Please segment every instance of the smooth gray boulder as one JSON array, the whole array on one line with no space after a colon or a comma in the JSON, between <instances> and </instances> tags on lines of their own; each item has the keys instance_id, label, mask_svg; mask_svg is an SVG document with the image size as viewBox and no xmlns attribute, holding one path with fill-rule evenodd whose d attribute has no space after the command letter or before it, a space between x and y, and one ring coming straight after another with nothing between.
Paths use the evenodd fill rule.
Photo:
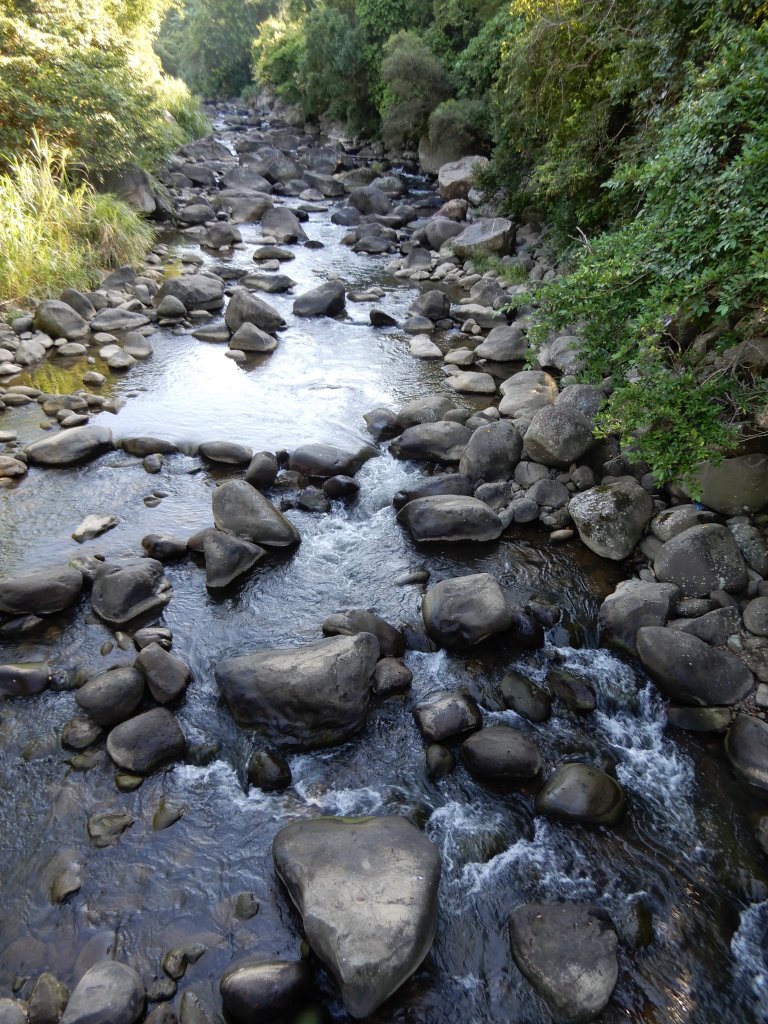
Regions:
<instances>
[{"instance_id":1,"label":"smooth gray boulder","mask_svg":"<svg viewBox=\"0 0 768 1024\"><path fill-rule=\"evenodd\" d=\"M551 699L548 693L518 671L512 670L501 679L500 689L502 700L505 706L527 720L537 723L545 721L551 716Z\"/></svg>"},{"instance_id":2,"label":"smooth gray boulder","mask_svg":"<svg viewBox=\"0 0 768 1024\"><path fill-rule=\"evenodd\" d=\"M768 454L757 453L724 460L716 466L709 463L702 463L696 474L702 490L701 500L703 504L725 515L738 515L745 512L752 513L762 510L768 503Z\"/></svg>"},{"instance_id":3,"label":"smooth gray boulder","mask_svg":"<svg viewBox=\"0 0 768 1024\"><path fill-rule=\"evenodd\" d=\"M586 904L566 903L556 904L532 903L519 906L510 917L510 938L513 957L520 971L546 1003L557 1024L586 1024L596 1018L609 1002L618 978L617 935L603 914Z\"/></svg>"},{"instance_id":4,"label":"smooth gray boulder","mask_svg":"<svg viewBox=\"0 0 768 1024\"><path fill-rule=\"evenodd\" d=\"M93 677L75 692L75 700L78 705L94 722L105 728L110 728L130 718L138 708L144 696L145 680L142 672L134 668L122 666L110 669Z\"/></svg>"},{"instance_id":5,"label":"smooth gray boulder","mask_svg":"<svg viewBox=\"0 0 768 1024\"><path fill-rule=\"evenodd\" d=\"M726 752L734 768L740 776L753 786L761 790L768 790L768 723L746 714L737 715L726 736L725 745Z\"/></svg>"},{"instance_id":6,"label":"smooth gray boulder","mask_svg":"<svg viewBox=\"0 0 768 1024\"><path fill-rule=\"evenodd\" d=\"M535 805L537 813L574 823L601 825L616 825L623 818L626 808L626 799L623 789L616 780L598 768L580 763L567 763L557 768L537 795Z\"/></svg>"},{"instance_id":7,"label":"smooth gray boulder","mask_svg":"<svg viewBox=\"0 0 768 1024\"><path fill-rule=\"evenodd\" d=\"M653 503L651 497L634 478L627 477L613 483L597 486L574 496L569 503L568 510L575 524L582 542L594 552L602 557L617 561L627 558L641 539L653 512Z\"/></svg>"},{"instance_id":8,"label":"smooth gray boulder","mask_svg":"<svg viewBox=\"0 0 768 1024\"><path fill-rule=\"evenodd\" d=\"M219 310L224 303L224 283L221 278L207 274L193 274L167 278L158 291L155 300L158 305L168 296L178 299L183 303L187 311L198 310Z\"/></svg>"},{"instance_id":9,"label":"smooth gray boulder","mask_svg":"<svg viewBox=\"0 0 768 1024\"><path fill-rule=\"evenodd\" d=\"M497 783L515 782L535 778L541 769L541 753L535 741L517 729L501 724L482 729L463 742L461 749L462 760L472 775L482 780Z\"/></svg>"},{"instance_id":10,"label":"smooth gray boulder","mask_svg":"<svg viewBox=\"0 0 768 1024\"><path fill-rule=\"evenodd\" d=\"M231 296L225 314L225 323L234 336L244 323L250 323L266 333L271 334L285 326L285 321L280 313L267 303L253 294L243 287L236 287Z\"/></svg>"},{"instance_id":11,"label":"smooth gray boulder","mask_svg":"<svg viewBox=\"0 0 768 1024\"><path fill-rule=\"evenodd\" d=\"M485 503L473 497L457 495L436 495L416 499L407 503L398 513L396 521L407 528L416 542L460 541L485 542L498 539L504 529L504 525L498 515Z\"/></svg>"},{"instance_id":12,"label":"smooth gray boulder","mask_svg":"<svg viewBox=\"0 0 768 1024\"><path fill-rule=\"evenodd\" d=\"M665 509L655 515L650 524L651 531L656 538L665 543L677 535L686 531L692 527L714 522L715 518L714 513L701 509L693 504L687 504Z\"/></svg>"},{"instance_id":13,"label":"smooth gray boulder","mask_svg":"<svg viewBox=\"0 0 768 1024\"><path fill-rule=\"evenodd\" d=\"M66 429L34 442L25 448L25 453L31 463L48 467L66 467L90 461L114 447L111 432L107 427L95 424Z\"/></svg>"},{"instance_id":14,"label":"smooth gray boulder","mask_svg":"<svg viewBox=\"0 0 768 1024\"><path fill-rule=\"evenodd\" d=\"M307 477L325 479L340 475L353 477L368 458L375 454L375 450L369 447L353 452L346 451L330 445L322 444L306 444L292 451L288 464L289 468L298 472Z\"/></svg>"},{"instance_id":15,"label":"smooth gray boulder","mask_svg":"<svg viewBox=\"0 0 768 1024\"><path fill-rule=\"evenodd\" d=\"M351 189L349 200L349 205L364 215L369 214L388 215L392 208L392 203L385 193L374 186L369 185Z\"/></svg>"},{"instance_id":16,"label":"smooth gray boulder","mask_svg":"<svg viewBox=\"0 0 768 1024\"><path fill-rule=\"evenodd\" d=\"M552 467L566 468L581 458L594 445L593 423L578 410L571 407L555 404L541 409L535 414L525 435L524 442L525 453L532 461Z\"/></svg>"},{"instance_id":17,"label":"smooth gray boulder","mask_svg":"<svg viewBox=\"0 0 768 1024\"><path fill-rule=\"evenodd\" d=\"M302 647L281 649L267 649L221 662L214 673L234 720L242 727L262 730L278 744L292 749L309 750L342 742L358 732L366 722L371 680L380 652L378 640L370 633L363 633L353 636L333 636Z\"/></svg>"},{"instance_id":18,"label":"smooth gray boulder","mask_svg":"<svg viewBox=\"0 0 768 1024\"><path fill-rule=\"evenodd\" d=\"M42 301L36 308L34 315L34 326L36 330L41 331L54 339L64 338L68 341L79 341L88 336L90 329L88 323L74 308L64 301L50 299Z\"/></svg>"},{"instance_id":19,"label":"smooth gray boulder","mask_svg":"<svg viewBox=\"0 0 768 1024\"><path fill-rule=\"evenodd\" d=\"M95 572L91 600L93 610L106 624L120 628L140 616L159 611L168 603L172 594L171 583L165 578L163 565L154 559L129 557L104 564Z\"/></svg>"},{"instance_id":20,"label":"smooth gray boulder","mask_svg":"<svg viewBox=\"0 0 768 1024\"><path fill-rule=\"evenodd\" d=\"M422 736L428 743L441 742L463 736L482 728L482 715L476 701L471 695L460 691L451 691L435 695L413 707L413 716Z\"/></svg>"},{"instance_id":21,"label":"smooth gray boulder","mask_svg":"<svg viewBox=\"0 0 768 1024\"><path fill-rule=\"evenodd\" d=\"M512 613L501 588L494 577L486 573L472 575L443 580L430 589L423 599L422 612L426 630L435 643L442 647L459 649L473 647L489 637L505 632L511 628L513 619Z\"/></svg>"},{"instance_id":22,"label":"smooth gray boulder","mask_svg":"<svg viewBox=\"0 0 768 1024\"><path fill-rule=\"evenodd\" d=\"M557 383L547 372L533 370L523 370L511 376L498 387L502 397L498 407L500 415L515 419L532 419L533 415L541 409L554 404L558 394Z\"/></svg>"},{"instance_id":23,"label":"smooth gray boulder","mask_svg":"<svg viewBox=\"0 0 768 1024\"><path fill-rule=\"evenodd\" d=\"M503 256L508 254L514 246L515 228L511 221L505 218L495 217L479 219L467 227L451 241L451 246L455 255L462 259L467 259L480 255L490 255Z\"/></svg>"},{"instance_id":24,"label":"smooth gray boulder","mask_svg":"<svg viewBox=\"0 0 768 1024\"><path fill-rule=\"evenodd\" d=\"M298 219L292 211L285 207L275 207L266 209L261 219L264 234L273 237L278 244L289 244L307 240L307 236Z\"/></svg>"},{"instance_id":25,"label":"smooth gray boulder","mask_svg":"<svg viewBox=\"0 0 768 1024\"><path fill-rule=\"evenodd\" d=\"M218 530L208 530L203 541L203 550L206 572L206 584L209 589L223 589L245 574L266 555L264 549L255 544Z\"/></svg>"},{"instance_id":26,"label":"smooth gray boulder","mask_svg":"<svg viewBox=\"0 0 768 1024\"><path fill-rule=\"evenodd\" d=\"M477 358L495 362L512 362L525 360L529 340L518 325L501 325L492 329L484 340L475 348L474 353Z\"/></svg>"},{"instance_id":27,"label":"smooth gray boulder","mask_svg":"<svg viewBox=\"0 0 768 1024\"><path fill-rule=\"evenodd\" d=\"M659 581L670 582L679 587L683 594L690 597L706 597L714 590L737 592L745 588L747 583L747 570L743 557L733 536L727 528L718 524L705 524L693 527L677 535L663 545L654 561L654 571Z\"/></svg>"},{"instance_id":28,"label":"smooth gray boulder","mask_svg":"<svg viewBox=\"0 0 768 1024\"><path fill-rule=\"evenodd\" d=\"M212 505L214 520L218 529L266 547L290 547L300 542L299 532L282 513L276 508L254 487L244 480L227 480L213 492Z\"/></svg>"},{"instance_id":29,"label":"smooth gray boulder","mask_svg":"<svg viewBox=\"0 0 768 1024\"><path fill-rule=\"evenodd\" d=\"M445 420L434 422L425 422L407 428L390 446L390 451L396 458L430 461L449 464L459 463L473 432L462 424Z\"/></svg>"},{"instance_id":30,"label":"smooth gray boulder","mask_svg":"<svg viewBox=\"0 0 768 1024\"><path fill-rule=\"evenodd\" d=\"M472 496L472 487L468 478L460 473L443 473L425 479L414 487L409 487L397 492L393 497L392 503L394 508L398 511L410 502L420 498L438 495L455 495Z\"/></svg>"},{"instance_id":31,"label":"smooth gray boulder","mask_svg":"<svg viewBox=\"0 0 768 1024\"><path fill-rule=\"evenodd\" d=\"M308 961L265 961L255 957L247 957L236 962L225 971L221 979L220 988L225 1013L232 1024L253 1024L257 1021L280 1018L294 1010L310 990L313 973Z\"/></svg>"},{"instance_id":32,"label":"smooth gray boulder","mask_svg":"<svg viewBox=\"0 0 768 1024\"><path fill-rule=\"evenodd\" d=\"M229 349L255 354L262 354L274 351L277 347L277 340L271 335L250 323L243 323L233 335L229 341Z\"/></svg>"},{"instance_id":33,"label":"smooth gray boulder","mask_svg":"<svg viewBox=\"0 0 768 1024\"><path fill-rule=\"evenodd\" d=\"M340 281L328 281L296 298L293 305L293 311L295 315L303 317L324 316L335 316L343 312L345 308L346 292L344 284Z\"/></svg>"},{"instance_id":34,"label":"smooth gray boulder","mask_svg":"<svg viewBox=\"0 0 768 1024\"><path fill-rule=\"evenodd\" d=\"M452 375L446 381L447 386L459 393L486 395L496 395L496 382L492 375L485 372L463 371Z\"/></svg>"},{"instance_id":35,"label":"smooth gray boulder","mask_svg":"<svg viewBox=\"0 0 768 1024\"><path fill-rule=\"evenodd\" d=\"M433 250L440 250L443 245L451 239L462 233L465 227L464 223L459 223L446 217L442 217L436 215L429 220L424 229L429 246Z\"/></svg>"},{"instance_id":36,"label":"smooth gray boulder","mask_svg":"<svg viewBox=\"0 0 768 1024\"><path fill-rule=\"evenodd\" d=\"M606 395L602 388L586 384L570 384L563 388L556 400L556 406L574 408L592 420L605 401Z\"/></svg>"},{"instance_id":37,"label":"smooth gray boulder","mask_svg":"<svg viewBox=\"0 0 768 1024\"><path fill-rule=\"evenodd\" d=\"M663 627L646 626L639 629L636 636L637 651L649 673L663 693L677 703L696 706L721 706L732 705L749 694L754 686L753 675L742 660L730 653L714 649L702 640L683 632Z\"/></svg>"},{"instance_id":38,"label":"smooth gray boulder","mask_svg":"<svg viewBox=\"0 0 768 1024\"><path fill-rule=\"evenodd\" d=\"M395 628L375 613L365 609L352 609L328 616L322 623L322 630L325 636L352 636L362 633L369 633L375 636L379 642L381 658L400 658L405 652L405 638L401 630Z\"/></svg>"},{"instance_id":39,"label":"smooth gray boulder","mask_svg":"<svg viewBox=\"0 0 768 1024\"><path fill-rule=\"evenodd\" d=\"M472 433L459 463L459 472L469 478L473 483L503 480L510 480L521 457L523 446L523 439L515 425L508 421L501 420L478 428Z\"/></svg>"},{"instance_id":40,"label":"smooth gray boulder","mask_svg":"<svg viewBox=\"0 0 768 1024\"><path fill-rule=\"evenodd\" d=\"M443 420L446 413L454 409L455 405L453 400L446 396L435 395L411 400L399 408L396 417L397 425L403 430L424 423L431 423Z\"/></svg>"},{"instance_id":41,"label":"smooth gray boulder","mask_svg":"<svg viewBox=\"0 0 768 1024\"><path fill-rule=\"evenodd\" d=\"M164 649L160 644L153 642L144 647L135 659L134 665L140 669L144 675L148 689L155 700L162 704L167 703L179 697L185 690L193 677L188 665L179 658Z\"/></svg>"},{"instance_id":42,"label":"smooth gray boulder","mask_svg":"<svg viewBox=\"0 0 768 1024\"><path fill-rule=\"evenodd\" d=\"M0 613L11 616L54 614L72 606L79 598L82 590L84 579L82 572L78 569L65 566L38 570L30 573L24 573L0 579Z\"/></svg>"},{"instance_id":43,"label":"smooth gray boulder","mask_svg":"<svg viewBox=\"0 0 768 1024\"><path fill-rule=\"evenodd\" d=\"M165 708L155 708L113 727L107 738L107 752L117 766L133 774L146 775L161 765L182 758L186 750L185 736L173 715Z\"/></svg>"},{"instance_id":44,"label":"smooth gray boulder","mask_svg":"<svg viewBox=\"0 0 768 1024\"><path fill-rule=\"evenodd\" d=\"M86 972L73 990L61 1020L61 1024L135 1024L143 1014L145 1002L145 988L137 973L129 966L113 960L105 960L97 963Z\"/></svg>"},{"instance_id":45,"label":"smooth gray boulder","mask_svg":"<svg viewBox=\"0 0 768 1024\"><path fill-rule=\"evenodd\" d=\"M249 464L253 454L252 449L246 446L231 442L223 441L211 441L200 444L198 448L198 455L207 461L221 464L242 466Z\"/></svg>"},{"instance_id":46,"label":"smooth gray boulder","mask_svg":"<svg viewBox=\"0 0 768 1024\"><path fill-rule=\"evenodd\" d=\"M583 360L579 351L583 344L583 340L577 336L564 334L550 337L539 349L536 356L537 364L545 369L553 369L563 373L575 374L582 368Z\"/></svg>"},{"instance_id":47,"label":"smooth gray boulder","mask_svg":"<svg viewBox=\"0 0 768 1024\"><path fill-rule=\"evenodd\" d=\"M487 157L479 155L468 155L444 164L438 169L438 184L440 195L444 202L454 199L466 199L474 184L477 172L489 162Z\"/></svg>"},{"instance_id":48,"label":"smooth gray boulder","mask_svg":"<svg viewBox=\"0 0 768 1024\"><path fill-rule=\"evenodd\" d=\"M646 626L663 627L672 614L672 610L680 594L679 589L672 584L630 579L619 583L613 594L608 595L601 606L599 614L600 640L624 649L632 654L636 653L636 635L639 628Z\"/></svg>"},{"instance_id":49,"label":"smooth gray boulder","mask_svg":"<svg viewBox=\"0 0 768 1024\"><path fill-rule=\"evenodd\" d=\"M357 819L325 818L293 822L278 833L272 847L276 871L302 916L305 934L313 950L326 965L339 986L347 1012L357 1020L369 1016L391 996L419 966L430 949L436 929L441 861L437 850L419 830L404 818L392 816Z\"/></svg>"},{"instance_id":50,"label":"smooth gray boulder","mask_svg":"<svg viewBox=\"0 0 768 1024\"><path fill-rule=\"evenodd\" d=\"M0 694L13 697L19 696L23 697L30 696L43 692L52 683L53 675L50 665L42 660L35 662L18 662L6 664L0 664Z\"/></svg>"},{"instance_id":51,"label":"smooth gray boulder","mask_svg":"<svg viewBox=\"0 0 768 1024\"><path fill-rule=\"evenodd\" d=\"M145 314L118 307L116 308L106 308L98 312L90 322L90 328L93 333L104 332L110 333L117 331L134 331L150 323L149 318Z\"/></svg>"},{"instance_id":52,"label":"smooth gray boulder","mask_svg":"<svg viewBox=\"0 0 768 1024\"><path fill-rule=\"evenodd\" d=\"M416 316L421 316L433 321L444 319L450 315L451 302L448 296L444 291L433 289L423 293L414 300L409 308L409 314Z\"/></svg>"}]
</instances>

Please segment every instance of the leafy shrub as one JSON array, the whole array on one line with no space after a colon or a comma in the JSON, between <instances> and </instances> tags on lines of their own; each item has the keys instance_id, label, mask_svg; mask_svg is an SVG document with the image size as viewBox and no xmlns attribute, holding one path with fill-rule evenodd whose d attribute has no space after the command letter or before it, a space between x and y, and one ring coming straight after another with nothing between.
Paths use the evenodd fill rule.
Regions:
<instances>
[{"instance_id":1,"label":"leafy shrub","mask_svg":"<svg viewBox=\"0 0 768 1024\"><path fill-rule=\"evenodd\" d=\"M478 99L449 99L441 103L430 115L428 121L428 134L433 145L437 145L440 139L448 137L454 139L467 152L482 152L488 149L490 142L489 112L486 102Z\"/></svg>"},{"instance_id":2,"label":"leafy shrub","mask_svg":"<svg viewBox=\"0 0 768 1024\"><path fill-rule=\"evenodd\" d=\"M300 103L302 99L301 74L306 48L304 30L301 23L275 17L263 21L259 26L252 48L253 69L254 79L257 85L273 88L279 97L289 103Z\"/></svg>"},{"instance_id":3,"label":"leafy shrub","mask_svg":"<svg viewBox=\"0 0 768 1024\"><path fill-rule=\"evenodd\" d=\"M402 31L391 37L385 46L382 76L387 89L383 112L383 133L385 141L392 146L417 144L420 137L426 131L429 115L444 100L450 96L452 89L446 69L425 43L414 32Z\"/></svg>"}]
</instances>

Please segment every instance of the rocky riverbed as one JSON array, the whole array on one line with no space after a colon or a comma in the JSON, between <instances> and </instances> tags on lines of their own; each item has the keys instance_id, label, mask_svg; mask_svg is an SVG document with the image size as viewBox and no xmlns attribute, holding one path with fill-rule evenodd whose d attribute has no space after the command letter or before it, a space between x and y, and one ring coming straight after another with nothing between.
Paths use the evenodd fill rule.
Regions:
<instances>
[{"instance_id":1,"label":"rocky riverbed","mask_svg":"<svg viewBox=\"0 0 768 1024\"><path fill-rule=\"evenodd\" d=\"M0 1021L74 1024L371 1021L768 1021L767 973L768 608L767 457L754 451L703 470L703 504L657 489L647 469L592 433L592 419L607 389L577 383L578 336L553 337L532 369L523 365L537 283L551 279L538 227L484 214L468 161L442 168L436 186L407 161L282 122L274 112L219 109L215 137L184 148L165 174L174 213L144 266L115 271L91 294L66 291L0 330L0 656L3 886ZM499 254L510 274L478 273L472 257ZM169 203L146 194L162 216Z\"/></svg>"}]
</instances>

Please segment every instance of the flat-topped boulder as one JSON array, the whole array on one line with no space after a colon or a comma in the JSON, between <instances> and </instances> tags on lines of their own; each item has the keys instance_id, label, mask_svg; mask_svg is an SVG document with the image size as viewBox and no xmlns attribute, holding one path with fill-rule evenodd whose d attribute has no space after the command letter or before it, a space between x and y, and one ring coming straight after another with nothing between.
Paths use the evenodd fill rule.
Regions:
<instances>
[{"instance_id":1,"label":"flat-topped boulder","mask_svg":"<svg viewBox=\"0 0 768 1024\"><path fill-rule=\"evenodd\" d=\"M119 307L114 308L106 308L98 312L89 323L92 333L122 331L128 332L137 330L150 322L148 315Z\"/></svg>"},{"instance_id":2,"label":"flat-topped boulder","mask_svg":"<svg viewBox=\"0 0 768 1024\"><path fill-rule=\"evenodd\" d=\"M324 818L294 822L278 832L272 847L276 871L301 915L308 942L338 984L347 1012L358 1020L369 1016L405 982L427 956L436 930L441 863L437 849L415 826L400 816L363 818Z\"/></svg>"},{"instance_id":3,"label":"flat-topped boulder","mask_svg":"<svg viewBox=\"0 0 768 1024\"><path fill-rule=\"evenodd\" d=\"M168 296L181 300L187 311L198 310L218 310L224 303L224 283L221 278L208 274L192 274L166 278L158 291L154 301L158 304Z\"/></svg>"},{"instance_id":4,"label":"flat-topped boulder","mask_svg":"<svg viewBox=\"0 0 768 1024\"><path fill-rule=\"evenodd\" d=\"M459 649L473 647L489 637L506 632L511 628L513 620L512 612L500 586L494 577L485 572L441 581L430 589L423 600L422 613L427 633L439 646Z\"/></svg>"},{"instance_id":5,"label":"flat-topped boulder","mask_svg":"<svg viewBox=\"0 0 768 1024\"><path fill-rule=\"evenodd\" d=\"M504 526L498 515L485 503L473 497L457 495L437 495L415 499L405 505L397 515L397 521L408 529L415 541L420 542L450 541L455 542L465 541L484 542L495 540L503 533Z\"/></svg>"},{"instance_id":6,"label":"flat-topped boulder","mask_svg":"<svg viewBox=\"0 0 768 1024\"><path fill-rule=\"evenodd\" d=\"M212 503L214 521L218 529L266 547L290 547L300 542L300 534L293 524L254 487L243 479L225 481L213 492Z\"/></svg>"},{"instance_id":7,"label":"flat-topped boulder","mask_svg":"<svg viewBox=\"0 0 768 1024\"><path fill-rule=\"evenodd\" d=\"M54 614L70 607L79 599L82 590L84 579L82 572L78 569L67 566L59 566L18 574L0 579L0 614L11 616Z\"/></svg>"},{"instance_id":8,"label":"flat-topped boulder","mask_svg":"<svg viewBox=\"0 0 768 1024\"><path fill-rule=\"evenodd\" d=\"M518 325L501 325L492 329L484 340L474 350L475 357L493 362L512 362L525 360L528 344L527 337Z\"/></svg>"},{"instance_id":9,"label":"flat-topped boulder","mask_svg":"<svg viewBox=\"0 0 768 1024\"><path fill-rule=\"evenodd\" d=\"M715 649L701 639L683 632L663 627L646 626L637 630L636 641L638 654L654 681L664 694L679 704L698 706L722 706L731 705L747 696L753 688L754 680L751 672L740 658L728 652Z\"/></svg>"},{"instance_id":10,"label":"flat-topped boulder","mask_svg":"<svg viewBox=\"0 0 768 1024\"><path fill-rule=\"evenodd\" d=\"M369 447L350 452L327 444L308 444L301 446L293 451L289 459L289 468L298 472L305 476L325 479L340 475L353 477L368 458L375 454L375 450Z\"/></svg>"},{"instance_id":11,"label":"flat-topped boulder","mask_svg":"<svg viewBox=\"0 0 768 1024\"><path fill-rule=\"evenodd\" d=\"M235 721L243 727L261 730L278 744L292 749L309 750L342 742L361 730L367 717L371 680L380 652L379 642L371 633L363 633L352 636L333 636L302 647L281 649L266 649L220 662L214 674Z\"/></svg>"},{"instance_id":12,"label":"flat-topped boulder","mask_svg":"<svg viewBox=\"0 0 768 1024\"><path fill-rule=\"evenodd\" d=\"M66 467L87 462L114 448L111 431L106 426L92 424L62 430L32 443L24 449L30 463L50 467Z\"/></svg>"}]
</instances>

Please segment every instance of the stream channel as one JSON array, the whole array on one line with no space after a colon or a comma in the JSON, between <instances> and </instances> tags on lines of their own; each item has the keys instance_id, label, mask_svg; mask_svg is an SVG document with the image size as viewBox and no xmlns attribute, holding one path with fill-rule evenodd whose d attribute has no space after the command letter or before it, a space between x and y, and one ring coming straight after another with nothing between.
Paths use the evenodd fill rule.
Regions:
<instances>
[{"instance_id":1,"label":"stream channel","mask_svg":"<svg viewBox=\"0 0 768 1024\"><path fill-rule=\"evenodd\" d=\"M219 1020L218 979L234 958L248 953L293 960L301 954L300 921L274 873L269 847L278 829L292 820L323 815L403 814L421 826L440 851L443 869L437 937L423 967L369 1020L437 1024L548 1022L549 1013L511 961L508 916L523 901L591 900L610 914L620 934L620 982L600 1020L608 1024L747 1024L768 1019L768 872L749 825L755 806L724 762L720 741L667 730L664 702L637 665L597 647L597 609L622 576L622 568L593 556L576 540L557 547L539 527L511 529L496 544L417 547L395 520L391 496L424 476L423 467L391 458L384 443L358 474L359 496L325 514L289 510L303 541L291 554L265 560L239 586L217 598L206 591L204 571L191 560L166 566L174 595L160 620L174 632L174 652L190 664L195 678L176 714L197 759L154 774L135 792L119 793L106 753L89 771L74 770L59 742L61 727L77 710L69 691L4 701L0 715L0 988L28 994L26 979L50 969L70 987L97 960L113 954L136 967L147 982L158 975L164 951L181 942L203 942L209 949L182 979ZM311 214L305 230L323 249L294 248L294 294L267 296L289 323L274 354L241 367L225 356L226 349L162 327L153 333L154 356L123 375L109 374L103 392L127 400L119 413L94 416L120 438L149 434L190 449L205 440L229 440L272 451L320 441L351 450L371 442L362 417L369 409L445 391L441 366L412 358L403 332L370 326L369 304L348 302L345 317L300 320L292 314L293 298L336 273L351 290L382 286L387 294L376 304L401 322L417 292L384 269L390 258L358 255L338 242L346 230L331 223L329 212ZM294 785L275 795L244 787L244 768L256 738L236 726L219 696L212 670L225 657L315 641L329 613L367 607L406 631L412 691L373 705L364 733L339 747L289 757ZM63 562L86 551L136 553L148 532L184 537L209 524L215 474L191 455L170 455L158 475L148 477L140 461L117 450L80 469L32 469L23 483L0 493L0 565L3 575ZM545 775L565 760L587 761L614 771L627 791L629 811L620 827L588 829L534 816L532 786L496 791L473 780L461 765L437 783L429 779L412 707L428 695L462 687L476 697L486 724L508 722L535 737L542 751ZM399 574L417 567L426 567L432 581L475 572L492 572L515 602L542 597L563 609L563 626L541 651L521 653L493 643L467 656L433 651L420 620L423 585L394 585ZM114 634L81 604L38 635L2 643L2 661L40 661L92 673L133 661L132 651L99 652ZM550 721L535 726L503 708L498 682L512 666L539 680L558 661L595 684L599 708L585 717L558 705ZM86 365L82 360L44 364L13 381L62 393L77 391ZM260 226L242 225L244 246L226 257L204 251L184 234L165 237L177 255L192 249L213 267L249 266ZM106 850L90 847L85 829L89 814L127 809L135 823ZM81 864L82 888L62 906L49 901L50 878L70 860ZM116 514L120 525L96 540L79 546L70 535L86 513ZM38 405L10 409L2 421L26 443L41 437ZM319 970L316 994L334 1021L349 1021L332 982ZM154 832L151 817L162 798L184 806L184 816L171 828ZM247 922L234 916L235 896L253 891L261 909ZM415 205L433 196L422 179L409 179ZM143 503L157 489L168 493L155 508ZM643 936L639 922L650 910L653 933Z\"/></svg>"}]
</instances>

